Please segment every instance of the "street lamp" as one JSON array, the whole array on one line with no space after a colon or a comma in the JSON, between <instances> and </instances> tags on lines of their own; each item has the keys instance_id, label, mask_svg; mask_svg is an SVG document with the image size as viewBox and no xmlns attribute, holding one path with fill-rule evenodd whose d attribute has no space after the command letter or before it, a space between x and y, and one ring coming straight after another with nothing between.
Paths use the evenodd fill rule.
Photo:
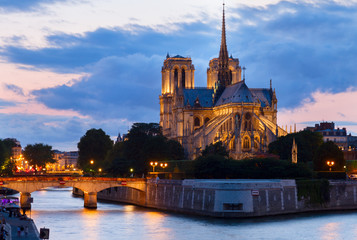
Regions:
<instances>
[{"instance_id":1,"label":"street lamp","mask_svg":"<svg viewBox=\"0 0 357 240\"><path fill-rule=\"evenodd\" d=\"M90 163L92 166L94 164L94 160L91 160Z\"/></svg>"},{"instance_id":2,"label":"street lamp","mask_svg":"<svg viewBox=\"0 0 357 240\"><path fill-rule=\"evenodd\" d=\"M153 168L153 173L155 168L158 164L158 162L150 162L150 164Z\"/></svg>"},{"instance_id":3,"label":"street lamp","mask_svg":"<svg viewBox=\"0 0 357 240\"><path fill-rule=\"evenodd\" d=\"M169 165L166 163L160 163L160 167L164 169L165 168Z\"/></svg>"},{"instance_id":4,"label":"street lamp","mask_svg":"<svg viewBox=\"0 0 357 240\"><path fill-rule=\"evenodd\" d=\"M334 161L328 161L326 162L329 167L329 171L331 171L331 167L335 164Z\"/></svg>"}]
</instances>

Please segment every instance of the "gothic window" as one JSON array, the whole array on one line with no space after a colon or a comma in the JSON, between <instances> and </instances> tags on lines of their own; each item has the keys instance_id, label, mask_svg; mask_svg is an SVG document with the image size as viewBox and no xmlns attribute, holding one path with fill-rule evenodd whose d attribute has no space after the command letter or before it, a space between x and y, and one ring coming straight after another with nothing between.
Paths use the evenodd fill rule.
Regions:
<instances>
[{"instance_id":1,"label":"gothic window","mask_svg":"<svg viewBox=\"0 0 357 240\"><path fill-rule=\"evenodd\" d=\"M194 120L194 125L195 127L199 127L200 125L200 120L197 116Z\"/></svg>"},{"instance_id":2,"label":"gothic window","mask_svg":"<svg viewBox=\"0 0 357 240\"><path fill-rule=\"evenodd\" d=\"M176 84L178 84L178 72L177 67L174 71L174 80L175 86L178 86Z\"/></svg>"},{"instance_id":3,"label":"gothic window","mask_svg":"<svg viewBox=\"0 0 357 240\"><path fill-rule=\"evenodd\" d=\"M181 80L181 85L184 89L185 87L185 69L182 69Z\"/></svg>"},{"instance_id":4,"label":"gothic window","mask_svg":"<svg viewBox=\"0 0 357 240\"><path fill-rule=\"evenodd\" d=\"M207 124L208 123L210 119L207 117L204 119L204 124Z\"/></svg>"},{"instance_id":5,"label":"gothic window","mask_svg":"<svg viewBox=\"0 0 357 240\"><path fill-rule=\"evenodd\" d=\"M249 137L245 136L247 137L244 137L243 142L243 149L245 150L249 150L250 148L250 144Z\"/></svg>"},{"instance_id":6,"label":"gothic window","mask_svg":"<svg viewBox=\"0 0 357 240\"><path fill-rule=\"evenodd\" d=\"M250 113L246 113L245 116L244 130L246 131L250 131L251 129L251 117Z\"/></svg>"},{"instance_id":7,"label":"gothic window","mask_svg":"<svg viewBox=\"0 0 357 240\"><path fill-rule=\"evenodd\" d=\"M240 124L240 115L237 113L235 116L235 127L238 131L239 130Z\"/></svg>"}]
</instances>

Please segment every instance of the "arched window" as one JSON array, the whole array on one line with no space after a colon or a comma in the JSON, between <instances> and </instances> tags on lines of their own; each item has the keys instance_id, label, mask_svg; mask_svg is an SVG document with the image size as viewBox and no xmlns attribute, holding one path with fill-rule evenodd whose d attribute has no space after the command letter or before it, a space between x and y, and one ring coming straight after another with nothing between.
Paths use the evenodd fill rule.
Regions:
<instances>
[{"instance_id":1,"label":"arched window","mask_svg":"<svg viewBox=\"0 0 357 240\"><path fill-rule=\"evenodd\" d=\"M240 127L240 115L237 113L235 116L235 127L238 131Z\"/></svg>"},{"instance_id":2,"label":"arched window","mask_svg":"<svg viewBox=\"0 0 357 240\"><path fill-rule=\"evenodd\" d=\"M182 88L185 88L185 70L186 69L182 68L181 79L181 84Z\"/></svg>"},{"instance_id":3,"label":"arched window","mask_svg":"<svg viewBox=\"0 0 357 240\"><path fill-rule=\"evenodd\" d=\"M245 150L249 150L250 148L250 144L249 137L245 136L247 137L244 137L243 142L243 149Z\"/></svg>"},{"instance_id":4,"label":"arched window","mask_svg":"<svg viewBox=\"0 0 357 240\"><path fill-rule=\"evenodd\" d=\"M208 123L210 119L207 117L204 119L204 124L207 124Z\"/></svg>"},{"instance_id":5,"label":"arched window","mask_svg":"<svg viewBox=\"0 0 357 240\"><path fill-rule=\"evenodd\" d=\"M177 67L174 71L174 83L177 84L178 84L178 72ZM176 84L175 86L177 86Z\"/></svg>"},{"instance_id":6,"label":"arched window","mask_svg":"<svg viewBox=\"0 0 357 240\"><path fill-rule=\"evenodd\" d=\"M200 125L200 120L197 116L194 120L194 125L195 127L199 127Z\"/></svg>"},{"instance_id":7,"label":"arched window","mask_svg":"<svg viewBox=\"0 0 357 240\"><path fill-rule=\"evenodd\" d=\"M244 130L246 131L250 131L251 129L251 117L250 113L246 113L245 116Z\"/></svg>"}]
</instances>

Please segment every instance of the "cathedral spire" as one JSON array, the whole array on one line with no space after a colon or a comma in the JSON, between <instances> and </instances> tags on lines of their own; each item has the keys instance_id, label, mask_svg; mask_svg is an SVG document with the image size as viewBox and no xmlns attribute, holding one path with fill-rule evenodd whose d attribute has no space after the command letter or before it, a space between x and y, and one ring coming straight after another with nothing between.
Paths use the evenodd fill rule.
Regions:
<instances>
[{"instance_id":1,"label":"cathedral spire","mask_svg":"<svg viewBox=\"0 0 357 240\"><path fill-rule=\"evenodd\" d=\"M231 73L229 69L229 57L227 49L226 38L225 17L225 5L223 2L222 28L221 39L221 43L218 61L218 79L219 83L222 87L226 87L232 83L232 77Z\"/></svg>"},{"instance_id":2,"label":"cathedral spire","mask_svg":"<svg viewBox=\"0 0 357 240\"><path fill-rule=\"evenodd\" d=\"M219 60L222 64L227 65L223 67L227 67L228 63L228 54L226 42L226 38L225 21L225 8L224 10L225 5L223 2L223 8L222 25L221 42L220 50L219 55Z\"/></svg>"}]
</instances>

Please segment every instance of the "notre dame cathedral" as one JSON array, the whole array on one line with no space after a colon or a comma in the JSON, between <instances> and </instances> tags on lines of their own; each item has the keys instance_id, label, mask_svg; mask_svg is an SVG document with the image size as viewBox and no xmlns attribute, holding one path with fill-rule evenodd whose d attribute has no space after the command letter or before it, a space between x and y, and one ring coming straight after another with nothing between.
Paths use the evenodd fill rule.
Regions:
<instances>
[{"instance_id":1,"label":"notre dame cathedral","mask_svg":"<svg viewBox=\"0 0 357 240\"><path fill-rule=\"evenodd\" d=\"M194 160L207 145L220 141L225 145L231 157L237 159L247 158L262 155L267 151L267 146L279 136L287 134L284 130L277 126L277 98L270 81L270 88L248 88L244 75L242 80L242 69L237 58L229 57L226 44L225 13L223 7L221 42L219 57L211 59L207 71L207 87L194 87L194 66L190 57L172 56L167 55L162 68L162 90L160 98L160 123L165 137L179 141L182 145L188 158Z\"/></svg>"}]
</instances>

